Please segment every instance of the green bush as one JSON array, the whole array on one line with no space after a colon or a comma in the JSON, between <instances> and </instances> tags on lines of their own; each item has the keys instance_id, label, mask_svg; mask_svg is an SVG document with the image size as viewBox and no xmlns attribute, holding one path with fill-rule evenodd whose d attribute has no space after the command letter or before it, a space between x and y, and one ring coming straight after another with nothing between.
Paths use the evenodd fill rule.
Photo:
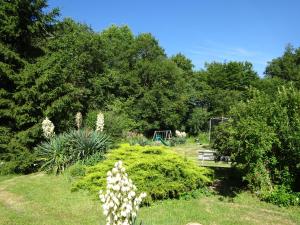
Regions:
<instances>
[{"instance_id":1,"label":"green bush","mask_svg":"<svg viewBox=\"0 0 300 225\"><path fill-rule=\"evenodd\" d=\"M208 122L211 114L205 109L203 108L195 108L189 116L189 118L187 121L187 130L189 134L195 135L203 131L208 129Z\"/></svg>"},{"instance_id":2,"label":"green bush","mask_svg":"<svg viewBox=\"0 0 300 225\"><path fill-rule=\"evenodd\" d=\"M105 153L110 143L109 137L105 134L94 131L82 130L68 132L66 133L60 134L41 144L36 148L37 153L39 157L41 164L41 169L47 172L52 172L57 174L65 170L69 166L77 162L80 162L84 164L91 165L95 164L103 159Z\"/></svg>"},{"instance_id":3,"label":"green bush","mask_svg":"<svg viewBox=\"0 0 300 225\"><path fill-rule=\"evenodd\" d=\"M43 170L47 172L52 172L56 174L61 172L65 170L72 163L73 155L72 150L70 153L70 149L68 145L68 139L66 134L61 134L52 138L48 141L41 143L36 149L37 153L42 164L41 166L41 170Z\"/></svg>"},{"instance_id":4,"label":"green bush","mask_svg":"<svg viewBox=\"0 0 300 225\"><path fill-rule=\"evenodd\" d=\"M170 146L175 146L179 144L185 144L187 140L185 137L172 137L169 142L170 142Z\"/></svg>"},{"instance_id":5,"label":"green bush","mask_svg":"<svg viewBox=\"0 0 300 225\"><path fill-rule=\"evenodd\" d=\"M170 150L169 148L160 146L131 146L127 144L123 144L120 148L112 150L104 161L94 166L87 168L85 176L75 183L73 190L82 189L86 189L96 194L100 189L104 189L106 185L106 173L113 168L115 162L122 160L129 176L137 186L138 190L147 192L148 196L145 202L149 203L155 200L173 198L178 198L187 193L197 190L202 187L211 182L211 171L205 168L200 167L193 161L187 160Z\"/></svg>"},{"instance_id":6,"label":"green bush","mask_svg":"<svg viewBox=\"0 0 300 225\"><path fill-rule=\"evenodd\" d=\"M296 193L291 191L291 189L283 185L276 185L273 191L262 195L262 200L281 206L291 206L300 205L300 193Z\"/></svg>"},{"instance_id":7,"label":"green bush","mask_svg":"<svg viewBox=\"0 0 300 225\"><path fill-rule=\"evenodd\" d=\"M7 160L0 161L0 174L4 175L21 173L28 174L37 171L39 167L36 163L37 157L36 159L36 154L33 154L25 150L23 151L25 152L19 152L15 155L11 155L11 157Z\"/></svg>"},{"instance_id":8,"label":"green bush","mask_svg":"<svg viewBox=\"0 0 300 225\"><path fill-rule=\"evenodd\" d=\"M112 137L117 138L121 138L126 132L131 130L132 129L136 126L134 121L128 117L128 115L123 112L120 112L113 108L112 110L104 112L104 121L105 119L104 127L104 131ZM87 113L85 121L85 126L90 128L91 129L95 129L96 124L97 116L100 110L94 110Z\"/></svg>"},{"instance_id":9,"label":"green bush","mask_svg":"<svg viewBox=\"0 0 300 225\"><path fill-rule=\"evenodd\" d=\"M196 139L198 139L198 142L201 144L209 144L209 134L206 132L201 132L197 135Z\"/></svg>"},{"instance_id":10,"label":"green bush","mask_svg":"<svg viewBox=\"0 0 300 225\"><path fill-rule=\"evenodd\" d=\"M225 123L218 126L213 146L223 155L230 155L232 163L241 169L244 179L248 182L248 186L254 191L262 192L271 190L273 185L282 185L289 186L294 191L299 191L299 169L300 153L299 149L300 143L300 113L299 109L300 105L300 92L291 85L279 87L271 96L255 89L250 89L249 94L251 97L248 101L240 103L231 108L230 115L232 119Z\"/></svg>"},{"instance_id":11,"label":"green bush","mask_svg":"<svg viewBox=\"0 0 300 225\"><path fill-rule=\"evenodd\" d=\"M68 168L67 172L72 178L81 177L85 175L86 173L86 166L80 163L77 163L73 165Z\"/></svg>"},{"instance_id":12,"label":"green bush","mask_svg":"<svg viewBox=\"0 0 300 225\"><path fill-rule=\"evenodd\" d=\"M138 145L142 146L151 145L151 141L144 136L140 134L137 134L137 135L127 138L127 142L128 141L130 145Z\"/></svg>"},{"instance_id":13,"label":"green bush","mask_svg":"<svg viewBox=\"0 0 300 225\"><path fill-rule=\"evenodd\" d=\"M109 138L106 134L101 132L91 131L84 129L80 130L74 130L68 133L67 135L68 143L73 153L73 157L75 161L84 160L88 159L89 158L95 154L97 154L96 157L99 156L98 157L102 158L110 143Z\"/></svg>"},{"instance_id":14,"label":"green bush","mask_svg":"<svg viewBox=\"0 0 300 225\"><path fill-rule=\"evenodd\" d=\"M84 118L84 126L90 129L95 130L96 128L97 115L99 112L99 110L92 110L94 111L89 111Z\"/></svg>"}]
</instances>

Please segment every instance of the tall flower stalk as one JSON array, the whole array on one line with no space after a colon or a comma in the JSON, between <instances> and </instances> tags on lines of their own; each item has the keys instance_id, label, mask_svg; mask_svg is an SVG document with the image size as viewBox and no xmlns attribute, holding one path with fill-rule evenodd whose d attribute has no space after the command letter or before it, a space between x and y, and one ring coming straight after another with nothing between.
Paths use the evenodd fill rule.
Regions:
<instances>
[{"instance_id":1,"label":"tall flower stalk","mask_svg":"<svg viewBox=\"0 0 300 225\"><path fill-rule=\"evenodd\" d=\"M115 163L115 164L113 169L107 173L107 189L105 194L101 189L99 195L100 199L103 204L103 212L106 217L106 225L133 225L136 218L139 207L142 201L146 197L146 193L141 193L138 197L136 193L137 188L133 183L131 179L129 179L127 173L126 175L125 169L122 165L122 161Z\"/></svg>"},{"instance_id":2,"label":"tall flower stalk","mask_svg":"<svg viewBox=\"0 0 300 225\"><path fill-rule=\"evenodd\" d=\"M49 139L55 135L54 129L55 127L53 123L47 118L49 117L47 117L43 120L42 124L42 128L44 136Z\"/></svg>"},{"instance_id":3,"label":"tall flower stalk","mask_svg":"<svg viewBox=\"0 0 300 225\"><path fill-rule=\"evenodd\" d=\"M75 118L76 125L78 130L81 128L82 122L82 116L81 112L77 112Z\"/></svg>"},{"instance_id":4,"label":"tall flower stalk","mask_svg":"<svg viewBox=\"0 0 300 225\"><path fill-rule=\"evenodd\" d=\"M104 115L101 111L100 114L99 112L97 116L96 127L96 131L103 132L104 126Z\"/></svg>"},{"instance_id":5,"label":"tall flower stalk","mask_svg":"<svg viewBox=\"0 0 300 225\"><path fill-rule=\"evenodd\" d=\"M175 133L177 137L185 138L187 136L186 132L182 131L184 132L177 131L179 130L176 130Z\"/></svg>"}]
</instances>

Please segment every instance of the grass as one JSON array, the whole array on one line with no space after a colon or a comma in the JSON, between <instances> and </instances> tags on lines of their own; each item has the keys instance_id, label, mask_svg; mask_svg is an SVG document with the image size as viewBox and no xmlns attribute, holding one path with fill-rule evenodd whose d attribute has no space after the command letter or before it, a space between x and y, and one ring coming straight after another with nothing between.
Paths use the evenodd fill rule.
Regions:
<instances>
[{"instance_id":1,"label":"grass","mask_svg":"<svg viewBox=\"0 0 300 225\"><path fill-rule=\"evenodd\" d=\"M67 176L62 175L58 176L47 175L40 173L30 175L13 177L3 179L0 175L0 225L80 225L105 224L101 210L100 201L92 199L87 193L81 192L70 192L71 184ZM246 191L233 198L216 195L187 200L169 200L156 203L150 207L145 207L141 209L139 219L143 220L143 225L183 225L189 222L196 222L206 225L216 225L220 224L224 225L245 224L280 224L285 225L296 224L300 224L300 207L281 208L267 203L261 202Z\"/></svg>"},{"instance_id":2,"label":"grass","mask_svg":"<svg viewBox=\"0 0 300 225\"><path fill-rule=\"evenodd\" d=\"M62 224L66 225L70 224L99 224L99 220L103 219L101 216L101 209L99 204L91 199L86 193L71 193L71 183L63 176L51 176L40 173L36 174L16 177L0 182L0 225L39 225L43 224L55 225Z\"/></svg>"},{"instance_id":3,"label":"grass","mask_svg":"<svg viewBox=\"0 0 300 225\"><path fill-rule=\"evenodd\" d=\"M198 151L201 150L205 149L209 149L209 145L207 144L198 144L194 142L188 140L186 144L178 145L174 147L170 148L172 149L176 152L185 157L192 160L199 162L199 165L203 166L212 167L230 167L230 163L222 162L223 161L218 162L210 161L202 161L198 160Z\"/></svg>"}]
</instances>

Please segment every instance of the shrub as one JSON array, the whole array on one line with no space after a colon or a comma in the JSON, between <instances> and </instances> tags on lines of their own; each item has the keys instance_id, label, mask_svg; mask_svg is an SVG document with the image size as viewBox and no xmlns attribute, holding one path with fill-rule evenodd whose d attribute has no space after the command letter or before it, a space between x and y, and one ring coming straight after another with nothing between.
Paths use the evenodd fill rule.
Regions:
<instances>
[{"instance_id":1,"label":"shrub","mask_svg":"<svg viewBox=\"0 0 300 225\"><path fill-rule=\"evenodd\" d=\"M81 162L84 164L91 165L96 163L103 159L104 154L108 148L110 143L109 138L106 134L100 132L84 130L79 130L77 131L71 131L68 133L58 135L43 143L36 148L40 160L42 164L41 169L47 172L53 172L57 174L65 170L69 166L77 162Z\"/></svg>"},{"instance_id":2,"label":"shrub","mask_svg":"<svg viewBox=\"0 0 300 225\"><path fill-rule=\"evenodd\" d=\"M36 149L38 153L36 153L40 156L40 160L42 163L41 170L43 170L47 172L52 172L56 174L65 170L72 162L72 152L70 152L70 149L68 145L68 138L66 134L61 134L56 136L45 142L41 143Z\"/></svg>"},{"instance_id":3,"label":"shrub","mask_svg":"<svg viewBox=\"0 0 300 225\"><path fill-rule=\"evenodd\" d=\"M170 139L170 141L169 141L171 146L176 146L178 144L185 144L186 142L186 138L184 137L173 137L174 138Z\"/></svg>"},{"instance_id":4,"label":"shrub","mask_svg":"<svg viewBox=\"0 0 300 225\"><path fill-rule=\"evenodd\" d=\"M202 108L195 108L189 116L189 118L187 121L187 131L191 134L195 135L202 131L207 130L208 126L208 122L209 120L210 114L206 109Z\"/></svg>"},{"instance_id":5,"label":"shrub","mask_svg":"<svg viewBox=\"0 0 300 225\"><path fill-rule=\"evenodd\" d=\"M124 132L130 131L132 129L136 126L134 121L128 117L128 115L123 112L116 112L112 110L104 112L105 121L104 130L104 131L112 137L117 138L119 138L123 136ZM95 129L96 125L97 115L99 111L91 111L86 115L85 124L85 125L91 129Z\"/></svg>"},{"instance_id":6,"label":"shrub","mask_svg":"<svg viewBox=\"0 0 300 225\"><path fill-rule=\"evenodd\" d=\"M88 159L89 158L95 154L101 158L105 152L107 150L110 143L109 138L107 135L101 132L91 131L84 129L76 131L74 130L68 133L67 136L68 141L69 145L72 149L74 156L73 156L75 161L84 160Z\"/></svg>"},{"instance_id":7,"label":"shrub","mask_svg":"<svg viewBox=\"0 0 300 225\"><path fill-rule=\"evenodd\" d=\"M166 147L158 146L131 146L127 144L123 144L120 148L115 149L111 151L103 162L91 167L88 167L86 171L86 175L75 183L73 190L81 189L85 189L89 190L93 193L97 193L99 190L104 188L106 184L106 173L114 166L115 162L122 160L128 174L139 189L145 191L148 195L145 201L149 203L154 200L173 198L178 198L182 195L202 187L206 184L211 182L211 171L205 168L199 167L194 161L186 160Z\"/></svg>"},{"instance_id":8,"label":"shrub","mask_svg":"<svg viewBox=\"0 0 300 225\"><path fill-rule=\"evenodd\" d=\"M262 200L281 206L291 206L300 205L300 193L296 193L291 191L291 189L283 185L277 185L273 188L275 189L271 192L265 193L262 196Z\"/></svg>"},{"instance_id":9,"label":"shrub","mask_svg":"<svg viewBox=\"0 0 300 225\"><path fill-rule=\"evenodd\" d=\"M73 178L81 177L85 175L86 170L86 166L80 163L77 163L73 165L68 168L67 173Z\"/></svg>"},{"instance_id":10,"label":"shrub","mask_svg":"<svg viewBox=\"0 0 300 225\"><path fill-rule=\"evenodd\" d=\"M218 129L214 146L218 151L224 155L230 155L233 165L240 166L244 179L248 181L249 187L254 191L264 192L264 191L272 188L276 184L288 186L294 191L299 191L299 166L300 156L299 152L300 140L300 113L299 109L300 105L300 92L291 85L279 87L277 93L274 89L272 96L254 89L250 89L249 94L251 97L248 101L239 103L231 108L230 115L232 119L225 124L220 125Z\"/></svg>"},{"instance_id":11,"label":"shrub","mask_svg":"<svg viewBox=\"0 0 300 225\"><path fill-rule=\"evenodd\" d=\"M138 145L142 146L151 145L151 141L146 138L146 137L141 134L137 134L137 135L132 136L128 138L127 137L127 141L128 141L130 145Z\"/></svg>"},{"instance_id":12,"label":"shrub","mask_svg":"<svg viewBox=\"0 0 300 225\"><path fill-rule=\"evenodd\" d=\"M88 127L90 129L95 130L96 128L97 115L99 111L93 110L94 111L89 111L85 117L84 122L85 127Z\"/></svg>"},{"instance_id":13,"label":"shrub","mask_svg":"<svg viewBox=\"0 0 300 225\"><path fill-rule=\"evenodd\" d=\"M25 152L19 152L15 155L11 155L11 157L7 160L0 161L0 174L4 175L11 174L23 173L26 174L30 173L35 172L38 170L38 165L35 163L37 159L35 154L29 152L25 150L23 151Z\"/></svg>"}]
</instances>

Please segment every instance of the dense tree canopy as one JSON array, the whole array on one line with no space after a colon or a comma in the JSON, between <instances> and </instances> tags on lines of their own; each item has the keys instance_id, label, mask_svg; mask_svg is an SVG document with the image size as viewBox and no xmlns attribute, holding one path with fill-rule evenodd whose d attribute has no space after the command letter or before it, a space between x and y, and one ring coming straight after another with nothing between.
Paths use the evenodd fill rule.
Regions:
<instances>
[{"instance_id":1,"label":"dense tree canopy","mask_svg":"<svg viewBox=\"0 0 300 225\"><path fill-rule=\"evenodd\" d=\"M16 103L13 96L18 88L18 84L21 77L20 72L27 64L35 62L36 57L43 55L43 50L40 43L44 42L46 37L49 36L53 28L53 23L55 18L58 14L58 9L54 9L48 13L43 12L43 8L47 6L46 0L33 1L27 0L24 1L18 0L9 1L3 0L0 1L0 46L1 50L0 57L0 114L0 138L1 142L0 147L1 158L13 158L18 157L20 151L10 146L10 143L18 129L16 125L17 115L15 111Z\"/></svg>"},{"instance_id":2,"label":"dense tree canopy","mask_svg":"<svg viewBox=\"0 0 300 225\"><path fill-rule=\"evenodd\" d=\"M235 163L239 166L248 182L255 187L266 186L270 183L287 183L294 188L299 180L299 118L300 96L299 49L288 47L283 56L271 61L266 70L266 78L259 78L250 62L229 62L223 63L215 62L207 64L204 69L196 71L190 59L180 53L168 57L156 38L150 33L134 34L128 26L111 26L99 33L93 31L90 27L76 22L71 19L55 20L58 13L57 8L47 13L46 0L0 0L0 160L10 163L12 172L32 172L36 162L35 147L42 139L40 122L47 116L53 121L57 134L75 127L74 118L76 112L81 111L85 119L84 124L93 128L95 117L100 110L106 115L105 129L113 137L119 137L126 131L134 131L150 137L156 129L168 129L185 131L192 135L196 135L200 132L207 131L207 122L210 117L223 116L231 116L231 122L221 125L215 144L216 148L221 152L231 155ZM262 180L253 179L258 172L264 175Z\"/></svg>"},{"instance_id":3,"label":"dense tree canopy","mask_svg":"<svg viewBox=\"0 0 300 225\"><path fill-rule=\"evenodd\" d=\"M285 81L290 81L294 82L297 87L300 88L300 48L296 48L292 47L294 46L288 45L285 50L283 56L277 58L272 60L269 64L266 69L266 75L269 77L275 78L274 77L282 79Z\"/></svg>"}]
</instances>

